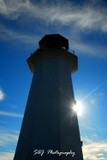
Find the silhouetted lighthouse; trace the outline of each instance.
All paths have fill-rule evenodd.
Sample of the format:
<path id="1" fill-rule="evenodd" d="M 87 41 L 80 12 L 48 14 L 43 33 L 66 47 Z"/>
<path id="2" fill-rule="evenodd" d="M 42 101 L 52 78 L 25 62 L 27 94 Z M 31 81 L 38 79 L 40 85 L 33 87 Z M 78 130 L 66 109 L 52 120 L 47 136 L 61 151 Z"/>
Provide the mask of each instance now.
<path id="1" fill-rule="evenodd" d="M 77 56 L 72 53 L 68 51 L 69 47 L 68 40 L 62 36 L 58 34 L 51 34 L 49 35 L 45 35 L 39 42 L 39 48 L 29 57 L 27 61 L 31 71 L 33 72 L 33 78 L 29 95 L 25 112 L 24 116 L 21 130 L 17 146 L 15 155 L 14 160 L 83 160 L 82 151 L 82 144 L 80 138 L 78 122 L 76 113 L 72 109 L 75 102 L 73 89 L 71 77 L 71 73 L 72 73 L 78 69 L 78 60 Z"/>

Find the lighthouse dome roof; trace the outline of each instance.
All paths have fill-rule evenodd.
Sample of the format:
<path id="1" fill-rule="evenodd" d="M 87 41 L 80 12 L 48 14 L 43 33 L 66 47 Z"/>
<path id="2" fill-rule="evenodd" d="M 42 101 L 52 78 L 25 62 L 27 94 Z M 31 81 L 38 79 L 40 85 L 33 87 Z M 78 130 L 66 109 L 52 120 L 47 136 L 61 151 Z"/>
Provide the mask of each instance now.
<path id="1" fill-rule="evenodd" d="M 69 48 L 68 39 L 67 39 L 61 35 L 59 34 L 49 34 L 45 35 L 39 42 L 38 41 L 40 48 L 44 49 L 49 48 L 62 48 L 68 50 Z"/>

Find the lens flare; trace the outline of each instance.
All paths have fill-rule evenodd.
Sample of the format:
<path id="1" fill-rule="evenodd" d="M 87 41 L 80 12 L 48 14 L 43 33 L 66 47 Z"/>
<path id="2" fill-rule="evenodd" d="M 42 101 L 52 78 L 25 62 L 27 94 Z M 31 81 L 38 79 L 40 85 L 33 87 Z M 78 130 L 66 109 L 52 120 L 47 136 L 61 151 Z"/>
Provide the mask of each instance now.
<path id="1" fill-rule="evenodd" d="M 77 113 L 78 116 L 81 116 L 83 114 L 84 106 L 82 102 L 78 101 L 77 101 L 75 105 L 73 107 L 73 111 Z"/>

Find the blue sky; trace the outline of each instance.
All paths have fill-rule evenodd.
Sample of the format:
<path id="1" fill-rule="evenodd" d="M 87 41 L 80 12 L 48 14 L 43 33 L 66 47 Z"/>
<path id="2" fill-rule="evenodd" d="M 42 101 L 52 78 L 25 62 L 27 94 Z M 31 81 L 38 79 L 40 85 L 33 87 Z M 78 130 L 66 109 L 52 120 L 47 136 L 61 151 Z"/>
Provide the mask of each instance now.
<path id="1" fill-rule="evenodd" d="M 81 135 L 81 139 L 83 140 L 83 146 L 84 160 L 107 160 L 107 16 L 107 3 L 103 0 L 80 0 L 82 1 L 74 0 L 56 0 L 52 1 L 46 0 L 0 0 L 0 160 L 12 160 L 15 150 L 23 116 L 32 78 L 32 74 L 27 65 L 26 60 L 35 49 L 39 48 L 37 43 L 45 34 L 56 33 L 61 34 L 69 39 L 69 44 L 70 50 L 75 50 L 76 53 L 79 59 L 79 69 L 73 76 L 72 75 L 75 95 L 75 99 L 82 102 L 84 105 L 84 112 L 82 116 L 78 117 Z"/>

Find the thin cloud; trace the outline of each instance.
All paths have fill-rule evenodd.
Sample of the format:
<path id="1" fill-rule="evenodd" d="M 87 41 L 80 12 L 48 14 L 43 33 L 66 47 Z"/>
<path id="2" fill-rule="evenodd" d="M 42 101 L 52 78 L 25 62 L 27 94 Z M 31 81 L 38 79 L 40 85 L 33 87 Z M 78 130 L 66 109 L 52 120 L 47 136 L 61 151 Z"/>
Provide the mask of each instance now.
<path id="1" fill-rule="evenodd" d="M 12 160 L 14 157 L 14 153 L 12 152 L 0 152 L 0 156 L 1 160 Z"/>
<path id="2" fill-rule="evenodd" d="M 24 0 L 26 1 L 20 0 L 15 1 L 13 0 L 9 0 L 11 1 L 5 0 L 7 1 L 3 0 L 0 0 L 0 14 L 4 16 L 6 18 L 13 19 L 13 20 L 18 18 L 20 16 L 21 12 L 25 12 L 25 9 L 30 8 L 28 6 L 29 0 Z"/>
<path id="3" fill-rule="evenodd" d="M 17 118 L 22 118 L 24 116 L 22 114 L 10 112 L 0 111 L 0 116 L 5 116 Z"/>
<path id="4" fill-rule="evenodd" d="M 84 139 L 84 143 L 85 143 L 83 146 L 83 151 L 84 159 L 87 160 L 103 160 L 107 159 L 106 152 L 107 154 L 107 142 L 103 141 L 98 141 L 94 142 L 94 141 L 87 138 L 88 139 Z"/>
<path id="5" fill-rule="evenodd" d="M 42 2 L 38 3 L 33 3 L 29 0 L 24 0 L 26 1 L 19 0 L 15 1 L 13 0 L 7 1 L 1 0 L 0 3 L 0 14 L 5 17 L 9 19 L 17 19 L 21 16 L 23 15 L 27 15 L 27 17 L 34 18 L 38 18 L 47 22 L 53 23 L 57 22 L 61 24 L 62 25 L 71 25 L 78 28 L 79 29 L 83 29 L 100 30 L 104 32 L 107 32 L 107 23 L 106 16 L 107 12 L 106 8 L 100 6 L 96 7 L 90 4 L 84 4 L 80 6 L 78 5 L 74 5 L 72 2 L 66 3 L 61 2 L 53 3 L 48 4 L 47 1 Z"/>
<path id="6" fill-rule="evenodd" d="M 107 51 L 107 48 L 106 47 L 102 47 L 97 44 L 95 45 L 88 44 L 85 42 L 81 40 L 78 39 L 80 38 L 75 38 L 77 39 L 71 39 L 69 40 L 71 45 L 71 49 L 73 45 L 73 49 L 77 51 L 77 53 L 80 53 L 81 55 L 81 53 L 85 55 L 88 55 L 86 54 L 99 58 L 103 58 L 107 56 L 106 49 Z M 82 37 L 79 35 L 78 33 L 78 37 Z M 74 34 L 73 36 L 75 36 Z"/>
<path id="7" fill-rule="evenodd" d="M 7 130 L 3 128 L 3 129 L 0 130 L 0 146 L 5 147 L 7 147 L 7 145 L 11 145 L 16 144 L 16 143 L 18 139 L 18 134 L 19 136 L 18 132 L 13 131 L 9 130 Z"/>
<path id="8" fill-rule="evenodd" d="M 5 26 L 1 24 L 0 25 L 0 34 L 1 40 L 10 41 L 18 40 L 16 41 L 19 42 L 25 43 L 29 44 L 27 43 L 31 44 L 35 44 L 35 40 L 36 41 L 38 37 L 36 36 L 26 34 L 18 32 L 8 28 Z"/>
<path id="9" fill-rule="evenodd" d="M 5 94 L 3 90 L 1 88 L 0 91 L 0 101 L 3 101 L 5 98 Z"/>

